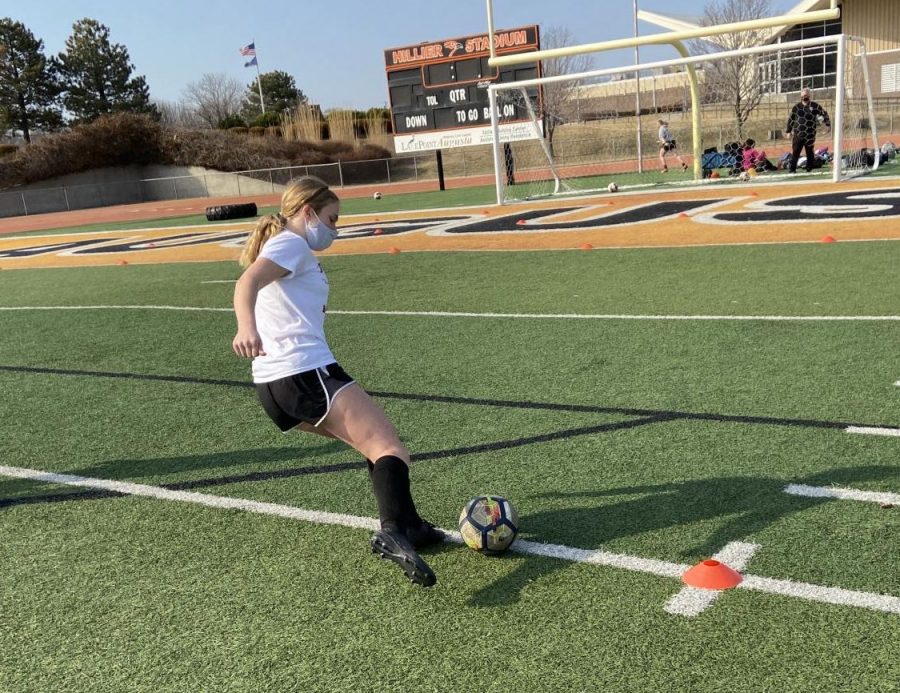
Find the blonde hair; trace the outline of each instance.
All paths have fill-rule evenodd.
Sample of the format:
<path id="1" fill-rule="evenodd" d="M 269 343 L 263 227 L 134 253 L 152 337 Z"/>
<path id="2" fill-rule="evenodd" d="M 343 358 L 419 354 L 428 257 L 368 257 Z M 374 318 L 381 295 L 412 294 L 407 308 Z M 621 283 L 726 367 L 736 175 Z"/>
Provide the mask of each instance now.
<path id="1" fill-rule="evenodd" d="M 304 206 L 309 205 L 317 214 L 329 204 L 340 200 L 324 181 L 316 177 L 306 176 L 293 182 L 282 195 L 280 213 L 262 216 L 245 243 L 239 262 L 241 266 L 246 268 L 254 262 L 265 243 L 284 229 L 289 219 L 300 214 Z"/>

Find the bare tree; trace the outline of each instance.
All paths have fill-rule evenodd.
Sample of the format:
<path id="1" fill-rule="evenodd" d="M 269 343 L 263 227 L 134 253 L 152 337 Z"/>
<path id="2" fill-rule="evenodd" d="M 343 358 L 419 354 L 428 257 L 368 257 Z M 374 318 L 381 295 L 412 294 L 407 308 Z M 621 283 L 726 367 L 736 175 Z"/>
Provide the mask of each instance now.
<path id="1" fill-rule="evenodd" d="M 162 100 L 158 100 L 153 102 L 160 114 L 160 123 L 164 126 L 186 128 L 200 128 L 206 126 L 206 123 L 200 119 L 195 110 L 183 101 L 175 102 Z"/>
<path id="2" fill-rule="evenodd" d="M 703 67 L 704 100 L 708 102 L 727 103 L 733 112 L 735 121 L 735 133 L 738 139 L 743 139 L 744 126 L 762 98 L 763 90 L 759 72 L 759 57 L 752 55 L 727 58 L 706 63 Z M 711 26 L 752 20 L 772 15 L 771 0 L 714 0 L 705 7 L 702 26 Z M 737 50 L 766 44 L 772 37 L 772 29 L 759 29 L 720 35 L 692 43 L 692 50 L 696 53 L 711 53 Z"/>
<path id="3" fill-rule="evenodd" d="M 579 82 L 573 80 L 543 84 L 543 107 L 546 138 L 552 152 L 554 132 L 557 126 L 565 121 L 571 108 L 570 103 L 576 98 Z M 578 73 L 590 70 L 593 66 L 593 56 L 585 54 L 546 59 L 542 61 L 542 76 L 546 77 Z M 566 47 L 574 44 L 574 37 L 568 28 L 557 26 L 550 26 L 541 33 L 541 49 L 550 49 Z"/>
<path id="4" fill-rule="evenodd" d="M 204 73 L 198 81 L 189 83 L 184 89 L 182 103 L 195 112 L 199 119 L 210 127 L 216 128 L 220 122 L 233 115 L 240 112 L 243 102 L 245 87 L 241 82 L 222 73 Z"/>

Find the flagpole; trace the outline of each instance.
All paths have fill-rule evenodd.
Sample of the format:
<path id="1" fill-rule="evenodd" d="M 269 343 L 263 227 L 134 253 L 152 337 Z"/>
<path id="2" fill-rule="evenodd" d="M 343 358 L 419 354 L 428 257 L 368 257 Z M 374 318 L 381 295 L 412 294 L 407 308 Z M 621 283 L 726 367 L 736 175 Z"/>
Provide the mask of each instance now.
<path id="1" fill-rule="evenodd" d="M 262 89 L 261 84 L 260 72 L 258 62 L 258 50 L 254 56 L 256 61 L 257 77 L 258 89 L 260 98 L 261 114 L 265 115 L 265 108 Z M 252 42 L 255 48 L 255 37 Z"/>

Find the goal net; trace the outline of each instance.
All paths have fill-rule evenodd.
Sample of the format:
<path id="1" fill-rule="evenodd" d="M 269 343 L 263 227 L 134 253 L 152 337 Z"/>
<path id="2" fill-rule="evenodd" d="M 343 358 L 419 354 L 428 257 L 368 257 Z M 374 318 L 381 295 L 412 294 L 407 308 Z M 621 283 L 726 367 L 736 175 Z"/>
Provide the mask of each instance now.
<path id="1" fill-rule="evenodd" d="M 811 170 L 807 172 L 806 146 L 800 152 L 796 175 L 829 177 L 836 181 L 868 172 L 879 166 L 877 132 L 863 42 L 838 35 L 587 72 L 492 85 L 496 113 L 513 108 L 518 114 L 527 113 L 542 137 L 523 141 L 494 143 L 498 202 L 603 191 L 610 188 L 707 183 L 760 176 L 773 179 L 790 175 L 794 134 L 814 140 Z M 791 133 L 787 135 L 789 116 L 804 87 L 811 89 L 813 105 L 799 109 Z"/>

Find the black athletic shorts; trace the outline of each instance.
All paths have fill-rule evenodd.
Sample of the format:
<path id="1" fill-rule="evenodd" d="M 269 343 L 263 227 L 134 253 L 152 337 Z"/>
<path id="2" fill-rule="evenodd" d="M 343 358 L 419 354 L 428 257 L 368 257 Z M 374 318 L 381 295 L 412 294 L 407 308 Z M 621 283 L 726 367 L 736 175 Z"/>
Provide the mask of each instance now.
<path id="1" fill-rule="evenodd" d="M 282 432 L 286 432 L 296 427 L 303 421 L 316 426 L 328 415 L 336 393 L 355 381 L 336 362 L 332 364 L 269 382 L 255 384 L 256 392 L 265 411 Z"/>
<path id="2" fill-rule="evenodd" d="M 668 141 L 664 143 L 663 148 L 665 151 L 669 151 L 673 150 L 677 148 L 676 142 L 677 141 L 673 140 L 672 141 Z"/>

